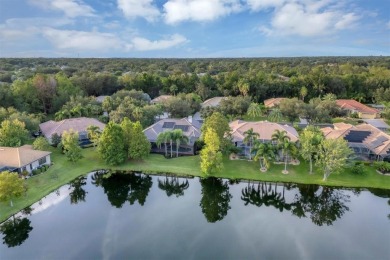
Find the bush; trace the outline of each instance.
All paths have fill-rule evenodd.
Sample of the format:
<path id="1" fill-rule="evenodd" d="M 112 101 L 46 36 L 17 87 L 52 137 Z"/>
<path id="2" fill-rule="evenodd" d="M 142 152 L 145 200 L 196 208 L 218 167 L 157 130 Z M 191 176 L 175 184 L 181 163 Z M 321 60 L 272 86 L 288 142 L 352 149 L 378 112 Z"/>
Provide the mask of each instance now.
<path id="1" fill-rule="evenodd" d="M 390 171 L 390 163 L 386 162 L 382 162 L 384 161 L 380 162 L 375 162 L 374 165 L 375 169 L 383 173 L 389 173 Z"/>
<path id="2" fill-rule="evenodd" d="M 40 174 L 40 171 L 38 169 L 34 169 L 33 171 L 32 169 L 32 175 L 34 176 Z"/>
<path id="3" fill-rule="evenodd" d="M 362 175 L 366 173 L 366 170 L 363 163 L 361 162 L 356 162 L 352 167 L 351 172 L 354 174 L 358 175 Z"/>

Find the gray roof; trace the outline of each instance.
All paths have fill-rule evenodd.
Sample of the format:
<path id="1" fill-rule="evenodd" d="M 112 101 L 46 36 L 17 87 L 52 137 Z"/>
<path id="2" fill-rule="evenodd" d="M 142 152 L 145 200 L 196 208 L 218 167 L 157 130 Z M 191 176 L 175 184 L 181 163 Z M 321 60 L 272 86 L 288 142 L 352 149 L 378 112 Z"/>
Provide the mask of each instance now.
<path id="1" fill-rule="evenodd" d="M 384 129 L 389 129 L 390 127 L 384 120 L 380 119 L 364 119 L 363 121 L 377 128 Z"/>
<path id="2" fill-rule="evenodd" d="M 215 107 L 219 106 L 220 102 L 224 99 L 226 99 L 226 97 L 214 97 L 209 99 L 208 99 L 204 101 L 201 105 L 203 107 Z"/>
<path id="3" fill-rule="evenodd" d="M 166 119 L 163 119 L 150 126 L 143 131 L 147 137 L 150 142 L 155 142 L 157 139 L 158 135 L 162 132 L 175 129 L 179 126 L 186 126 L 183 132 L 188 138 L 194 138 L 196 139 L 200 137 L 201 133 L 199 128 L 198 128 L 190 122 L 189 122 L 187 118 L 179 119 L 175 119 L 170 118 Z"/>
<path id="4" fill-rule="evenodd" d="M 96 126 L 100 128 L 100 130 L 104 130 L 105 124 L 101 122 L 94 118 L 79 117 L 81 118 L 76 118 L 66 119 L 58 122 L 51 120 L 40 124 L 39 126 L 43 134 L 46 138 L 51 138 L 52 135 L 56 133 L 61 136 L 64 131 L 66 131 L 73 130 L 80 133 L 81 132 L 86 132 L 88 127 L 92 125 Z"/>

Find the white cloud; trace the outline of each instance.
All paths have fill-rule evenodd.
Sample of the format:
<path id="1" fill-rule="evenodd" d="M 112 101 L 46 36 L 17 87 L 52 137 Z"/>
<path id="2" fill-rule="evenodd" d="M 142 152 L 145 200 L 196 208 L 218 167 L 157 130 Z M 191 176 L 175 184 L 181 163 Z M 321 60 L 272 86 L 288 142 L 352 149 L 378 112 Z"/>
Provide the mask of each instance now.
<path id="1" fill-rule="evenodd" d="M 137 37 L 132 40 L 133 48 L 136 50 L 142 51 L 159 50 L 167 49 L 178 45 L 184 43 L 188 41 L 184 36 L 177 34 L 173 35 L 167 39 L 152 41 L 148 40 L 148 39 Z"/>
<path id="2" fill-rule="evenodd" d="M 130 46 L 127 45 L 115 35 L 110 33 L 92 32 L 69 30 L 59 30 L 51 28 L 44 28 L 42 32 L 45 38 L 49 40 L 56 48 L 61 49 L 69 49 L 89 51 L 98 51 L 105 52 L 114 49 L 128 49 Z"/>
<path id="3" fill-rule="evenodd" d="M 188 41 L 183 35 L 175 34 L 165 39 L 153 41 L 140 37 L 136 37 L 128 41 L 124 40 L 115 34 L 109 33 L 105 33 L 94 31 L 90 32 L 70 30 L 59 30 L 51 28 L 44 28 L 43 33 L 44 37 L 50 41 L 57 49 L 64 50 L 94 51 L 98 51 L 103 53 L 113 50 L 132 51 L 130 50 L 141 51 L 145 51 L 169 49 L 170 48 L 186 42 Z"/>
<path id="4" fill-rule="evenodd" d="M 90 16 L 95 16 L 94 12 L 95 12 L 93 8 L 79 0 L 30 0 L 30 4 L 31 3 L 44 9 L 46 9 L 60 11 L 64 12 L 67 17 Z"/>
<path id="5" fill-rule="evenodd" d="M 184 21 L 211 21 L 223 16 L 229 15 L 229 14 L 240 11 L 242 7 L 239 0 L 170 0 L 164 4 L 164 15 L 166 23 L 171 24 L 178 23 Z"/>
<path id="6" fill-rule="evenodd" d="M 305 0 L 297 1 L 291 0 L 284 3 L 279 7 L 275 7 L 270 23 L 271 27 L 261 26 L 260 29 L 263 33 L 270 35 L 297 35 L 307 37 L 326 35 L 334 33 L 337 30 L 343 30 L 351 27 L 361 18 L 353 13 L 346 13 L 341 10 L 339 4 L 333 0 L 325 0 L 321 1 Z"/>
<path id="7" fill-rule="evenodd" d="M 256 11 L 269 8 L 273 8 L 281 6 L 285 1 L 286 0 L 247 0 L 247 3 L 251 10 Z"/>
<path id="8" fill-rule="evenodd" d="M 389 28 L 390 30 L 390 21 L 388 21 L 386 25 L 388 30 Z"/>
<path id="9" fill-rule="evenodd" d="M 146 20 L 150 22 L 154 21 L 160 16 L 160 12 L 157 7 L 153 5 L 153 0 L 117 0 L 117 4 L 119 9 L 122 10 L 122 11 L 127 18 L 131 18 L 142 17 L 146 19 Z"/>

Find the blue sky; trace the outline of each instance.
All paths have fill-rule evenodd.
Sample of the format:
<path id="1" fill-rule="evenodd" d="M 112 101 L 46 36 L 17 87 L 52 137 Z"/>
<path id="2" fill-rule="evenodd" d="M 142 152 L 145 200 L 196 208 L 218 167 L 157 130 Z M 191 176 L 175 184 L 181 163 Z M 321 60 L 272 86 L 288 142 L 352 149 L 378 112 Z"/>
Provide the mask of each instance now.
<path id="1" fill-rule="evenodd" d="M 390 55 L 390 1 L 384 0 L 102 0 L 98 1 L 88 0 L 0 0 L 0 57 L 189 57 L 268 57 L 301 56 L 345 56 Z"/>

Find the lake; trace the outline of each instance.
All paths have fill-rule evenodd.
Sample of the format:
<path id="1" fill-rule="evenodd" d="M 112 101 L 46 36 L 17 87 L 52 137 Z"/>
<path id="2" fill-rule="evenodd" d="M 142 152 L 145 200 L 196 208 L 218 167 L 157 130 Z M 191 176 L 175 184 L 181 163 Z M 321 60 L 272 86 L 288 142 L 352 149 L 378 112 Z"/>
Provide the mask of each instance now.
<path id="1" fill-rule="evenodd" d="M 107 173 L 100 171 L 78 179 L 63 187 L 3 223 L 0 228 L 0 259 L 388 259 L 390 255 L 390 190 L 373 189 L 369 190 L 332 188 L 315 185 L 281 184 L 257 182 L 238 182 L 214 178 L 203 179 L 145 175 L 140 173 L 127 174 Z"/>

